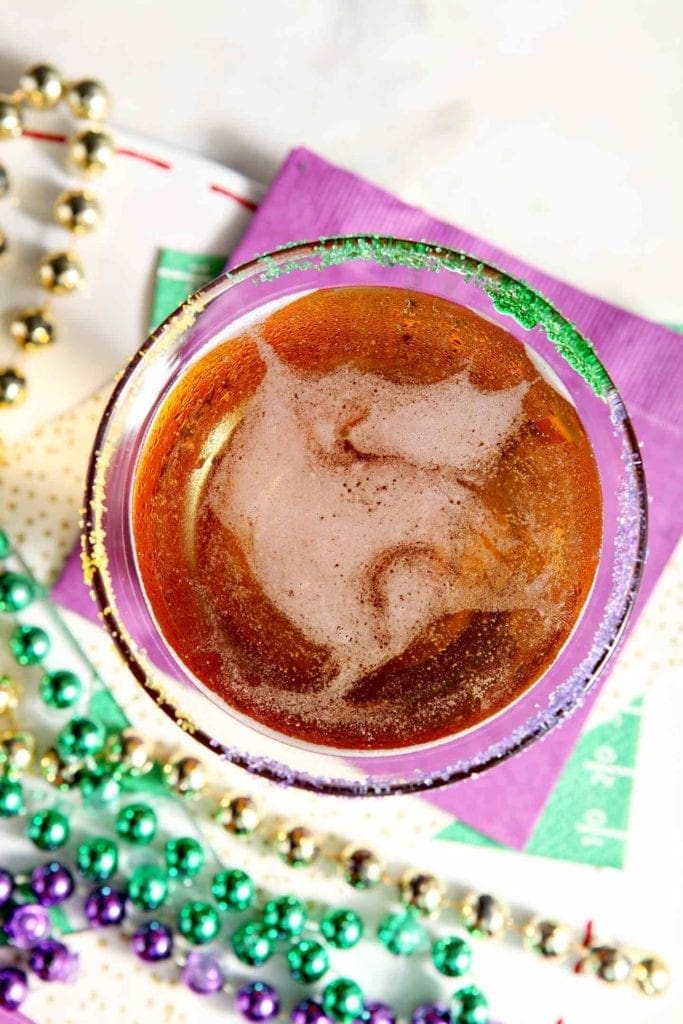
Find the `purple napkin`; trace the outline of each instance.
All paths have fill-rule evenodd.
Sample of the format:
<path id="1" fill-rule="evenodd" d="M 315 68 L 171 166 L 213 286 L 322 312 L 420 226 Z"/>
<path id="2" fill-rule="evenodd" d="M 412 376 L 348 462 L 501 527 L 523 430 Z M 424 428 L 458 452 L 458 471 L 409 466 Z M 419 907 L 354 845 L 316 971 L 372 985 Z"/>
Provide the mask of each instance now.
<path id="1" fill-rule="evenodd" d="M 356 176 L 331 164 L 305 149 L 296 149 L 286 159 L 230 260 L 231 267 L 288 242 L 338 234 L 377 233 L 435 242 L 473 254 L 527 281 L 548 297 L 594 344 L 617 384 L 632 415 L 642 446 L 652 503 L 649 558 L 637 607 L 641 611 L 679 536 L 683 498 L 683 460 L 678 446 L 683 418 L 683 367 L 680 336 L 602 301 L 545 274 L 472 235 L 436 219 Z M 539 744 L 479 777 L 432 793 L 427 798 L 456 817 L 506 845 L 521 849 L 527 842 L 596 697 Z"/>
<path id="2" fill-rule="evenodd" d="M 495 264 L 540 289 L 594 344 L 623 394 L 641 441 L 651 497 L 650 550 L 636 613 L 642 608 L 679 538 L 683 503 L 683 463 L 679 446 L 683 417 L 679 397 L 683 392 L 683 363 L 680 357 L 682 339 L 674 333 L 562 283 L 485 242 L 400 201 L 388 193 L 300 148 L 287 157 L 230 261 L 231 267 L 289 241 L 314 239 L 324 235 L 374 232 L 434 242 L 463 250 Z M 575 743 L 595 697 L 539 744 L 477 778 L 437 791 L 425 798 L 497 841 L 517 849 L 524 847 Z M 97 622 L 95 607 L 82 584 L 78 552 L 73 552 L 53 593 L 60 603 Z"/>

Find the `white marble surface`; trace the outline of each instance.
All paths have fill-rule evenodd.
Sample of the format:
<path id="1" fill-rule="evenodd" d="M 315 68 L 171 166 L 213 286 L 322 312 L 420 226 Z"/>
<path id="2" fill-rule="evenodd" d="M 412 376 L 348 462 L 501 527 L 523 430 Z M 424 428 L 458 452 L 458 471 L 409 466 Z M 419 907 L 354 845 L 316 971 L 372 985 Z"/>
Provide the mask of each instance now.
<path id="1" fill-rule="evenodd" d="M 12 87 L 20 70 L 31 61 L 47 58 L 69 75 L 100 74 L 113 90 L 117 124 L 217 159 L 266 181 L 290 145 L 304 143 L 438 213 L 605 297 L 658 319 L 683 322 L 680 263 L 683 228 L 683 75 L 683 7 L 679 0 L 474 0 L 296 0 L 205 0 L 199 2 L 128 0 L 24 0 L 3 5 L 0 15 L 0 89 Z M 648 697 L 634 807 L 634 830 L 626 872 L 618 873 L 538 861 L 506 853 L 431 846 L 419 855 L 448 874 L 502 891 L 518 902 L 556 910 L 578 921 L 593 912 L 608 934 L 663 949 L 683 972 L 680 941 L 683 790 L 679 771 L 681 694 L 672 669 L 660 677 Z M 482 982 L 487 975 L 510 1012 L 497 1014 L 509 1024 L 545 1021 L 544 1008 L 564 1007 L 566 1024 L 618 1019 L 629 1024 L 673 1024 L 683 1018 L 680 988 L 663 1004 L 640 1002 L 629 994 L 599 990 L 497 947 L 482 956 Z M 149 1024 L 176 1021 L 173 1006 L 140 989 L 140 1013 Z M 73 998 L 68 1019 L 92 1019 Z"/>
<path id="2" fill-rule="evenodd" d="M 268 179 L 289 146 L 302 142 L 441 214 L 604 296 L 663 320 L 683 319 L 678 269 L 683 228 L 683 145 L 682 6 L 679 0 L 396 0 L 165 0 L 164 4 L 138 0 L 61 0 L 25 0 L 5 4 L 0 15 L 0 88 L 11 86 L 26 62 L 47 57 L 73 76 L 91 72 L 103 76 L 114 92 L 117 124 L 210 156 L 258 178 Z"/>

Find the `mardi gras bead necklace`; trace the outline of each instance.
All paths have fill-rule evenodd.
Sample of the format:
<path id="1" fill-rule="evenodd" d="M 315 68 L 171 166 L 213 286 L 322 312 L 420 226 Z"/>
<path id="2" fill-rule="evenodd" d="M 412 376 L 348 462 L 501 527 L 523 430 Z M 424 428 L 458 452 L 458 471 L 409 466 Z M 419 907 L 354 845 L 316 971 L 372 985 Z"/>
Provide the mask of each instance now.
<path id="1" fill-rule="evenodd" d="M 115 153 L 114 139 L 102 124 L 109 112 L 109 95 L 103 84 L 93 78 L 69 82 L 51 65 L 41 63 L 29 68 L 20 78 L 18 88 L 9 95 L 0 95 L 0 141 L 20 138 L 25 132 L 25 110 L 48 111 L 65 102 L 73 117 L 84 123 L 71 137 L 67 148 L 69 166 L 82 175 L 93 176 L 103 173 L 110 165 Z M 9 333 L 23 355 L 52 345 L 58 336 L 50 305 L 53 297 L 72 294 L 82 287 L 85 279 L 84 267 L 76 251 L 75 239 L 98 228 L 102 214 L 100 201 L 91 189 L 77 187 L 62 192 L 54 199 L 53 214 L 55 222 L 70 234 L 69 244 L 63 249 L 47 252 L 40 258 L 37 268 L 37 281 L 45 297 L 34 306 L 12 312 Z M 27 379 L 21 359 L 0 367 L 0 410 L 19 406 L 27 394 Z M 11 180 L 0 158 L 0 219 L 3 201 L 11 194 Z M 0 259 L 11 250 L 12 242 L 3 229 L 0 222 Z"/>

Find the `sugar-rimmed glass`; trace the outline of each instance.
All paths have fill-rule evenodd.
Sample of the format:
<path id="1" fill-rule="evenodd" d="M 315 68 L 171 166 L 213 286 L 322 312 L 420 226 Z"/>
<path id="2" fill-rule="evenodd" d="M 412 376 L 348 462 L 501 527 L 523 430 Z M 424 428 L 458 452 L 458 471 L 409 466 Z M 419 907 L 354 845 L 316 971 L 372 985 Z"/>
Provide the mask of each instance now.
<path id="1" fill-rule="evenodd" d="M 539 738 L 579 706 L 613 652 L 633 606 L 642 570 L 646 537 L 646 493 L 641 459 L 629 417 L 618 393 L 591 346 L 547 301 L 521 282 L 465 254 L 427 243 L 371 236 L 355 236 L 294 245 L 259 258 L 209 283 L 166 320 L 135 353 L 114 391 L 100 424 L 88 473 L 84 543 L 86 573 L 111 636 L 135 677 L 169 716 L 215 753 L 253 772 L 281 782 L 335 794 L 368 795 L 425 790 L 457 781 L 495 765 Z M 136 462 L 150 423 L 191 360 L 227 335 L 238 320 L 284 298 L 318 288 L 345 285 L 386 285 L 435 294 L 462 304 L 494 320 L 540 354 L 572 396 L 595 452 L 603 494 L 603 543 L 596 579 L 580 620 L 552 666 L 516 703 L 469 731 L 423 747 L 348 757 L 275 735 L 220 706 L 176 658 L 159 631 L 145 599 L 134 552 L 130 508 Z"/>

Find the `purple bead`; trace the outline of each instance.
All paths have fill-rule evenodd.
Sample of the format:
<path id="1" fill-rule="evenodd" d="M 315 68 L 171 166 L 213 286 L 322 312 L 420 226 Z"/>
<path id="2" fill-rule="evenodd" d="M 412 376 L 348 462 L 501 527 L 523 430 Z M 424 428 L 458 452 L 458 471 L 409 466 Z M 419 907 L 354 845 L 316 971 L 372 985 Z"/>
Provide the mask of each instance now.
<path id="1" fill-rule="evenodd" d="M 10 1011 L 18 1009 L 25 1000 L 28 990 L 27 976 L 23 970 L 11 966 L 0 969 L 0 1008 Z"/>
<path id="2" fill-rule="evenodd" d="M 417 1006 L 413 1012 L 411 1019 L 412 1024 L 451 1024 L 452 1020 L 451 1014 L 448 1008 L 442 1004 L 430 1003 L 425 1003 Z"/>
<path id="3" fill-rule="evenodd" d="M 132 947 L 137 956 L 144 961 L 151 962 L 167 959 L 171 956 L 173 948 L 173 938 L 171 930 L 164 924 L 154 919 L 145 923 L 137 929 L 132 938 Z"/>
<path id="4" fill-rule="evenodd" d="M 267 983 L 257 980 L 244 985 L 238 991 L 236 997 L 236 1007 L 239 1013 L 249 1021 L 258 1022 L 270 1020 L 279 1013 L 279 997 L 276 989 Z"/>
<path id="5" fill-rule="evenodd" d="M 42 980 L 48 982 L 67 982 L 75 980 L 78 968 L 78 954 L 70 951 L 66 945 L 50 937 L 34 946 L 29 955 L 29 965 L 32 971 Z"/>
<path id="6" fill-rule="evenodd" d="M 125 895 L 121 892 L 108 885 L 101 885 L 92 889 L 85 901 L 85 914 L 90 924 L 94 927 L 106 927 L 120 924 L 125 916 Z"/>
<path id="7" fill-rule="evenodd" d="M 188 954 L 181 976 L 183 983 L 192 991 L 197 994 L 210 995 L 220 991 L 224 983 L 224 977 L 219 963 L 215 956 L 205 952 L 193 951 Z"/>
<path id="8" fill-rule="evenodd" d="M 0 907 L 4 906 L 10 899 L 12 895 L 14 885 L 12 875 L 5 869 L 0 869 Z"/>
<path id="9" fill-rule="evenodd" d="M 53 861 L 37 866 L 32 873 L 30 882 L 33 893 L 40 904 L 45 907 L 57 905 L 69 898 L 74 888 L 74 880 L 69 870 L 63 865 L 57 861 Z"/>
<path id="10" fill-rule="evenodd" d="M 29 949 L 42 940 L 48 937 L 51 925 L 49 917 L 45 908 L 38 904 L 24 904 L 16 907 L 11 911 L 4 925 L 4 930 L 10 945 L 20 949 Z"/>
<path id="11" fill-rule="evenodd" d="M 304 999 L 297 1004 L 293 1009 L 291 1013 L 291 1018 L 292 1024 L 332 1024 L 331 1020 L 326 1014 L 321 1004 L 315 1000 L 309 999 Z"/>
<path id="12" fill-rule="evenodd" d="M 391 1007 L 384 1003 L 377 1001 L 371 1001 L 366 1004 L 365 1011 L 365 1015 L 363 1019 L 363 1024 L 396 1024 L 396 1017 Z"/>

